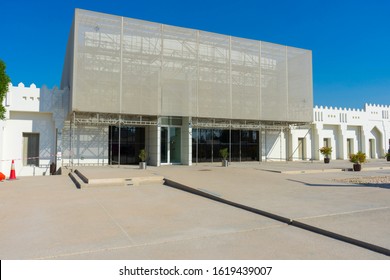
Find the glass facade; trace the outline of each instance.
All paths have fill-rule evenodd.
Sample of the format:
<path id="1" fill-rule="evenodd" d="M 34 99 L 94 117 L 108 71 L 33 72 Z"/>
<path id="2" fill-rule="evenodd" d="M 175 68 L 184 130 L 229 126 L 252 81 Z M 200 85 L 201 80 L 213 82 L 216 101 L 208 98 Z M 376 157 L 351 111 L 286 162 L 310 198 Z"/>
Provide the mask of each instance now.
<path id="1" fill-rule="evenodd" d="M 203 162 L 216 162 L 222 160 L 219 151 L 224 148 L 228 148 L 231 161 L 259 161 L 259 132 L 250 130 L 237 130 L 215 129 L 193 128 L 192 133 L 192 163 Z"/>
<path id="2" fill-rule="evenodd" d="M 120 152 L 120 164 L 126 165 L 127 164 L 136 164 L 140 161 L 139 157 L 140 150 L 145 148 L 145 127 L 125 127 L 109 126 L 109 139 L 108 143 L 109 147 L 109 164 L 118 164 L 118 156 Z"/>
<path id="3" fill-rule="evenodd" d="M 219 151 L 224 148 L 228 148 L 229 150 L 229 130 L 214 129 L 213 131 L 212 129 L 213 139 L 212 143 L 213 157 L 213 161 L 218 161 L 222 160 Z"/>
<path id="4" fill-rule="evenodd" d="M 258 161 L 259 159 L 259 132 L 257 131 L 243 130 L 241 132 L 241 143 L 240 141 L 241 149 L 241 161 Z"/>
<path id="5" fill-rule="evenodd" d="M 192 139 L 193 147 L 193 157 L 195 154 L 195 161 L 193 158 L 193 162 L 209 162 L 212 161 L 212 130 L 210 129 L 193 129 L 193 141 Z M 198 160 L 199 161 L 196 161 L 196 156 Z"/>
<path id="6" fill-rule="evenodd" d="M 179 127 L 170 127 L 169 130 L 169 143 L 170 159 L 170 163 L 181 163 L 181 128 Z"/>

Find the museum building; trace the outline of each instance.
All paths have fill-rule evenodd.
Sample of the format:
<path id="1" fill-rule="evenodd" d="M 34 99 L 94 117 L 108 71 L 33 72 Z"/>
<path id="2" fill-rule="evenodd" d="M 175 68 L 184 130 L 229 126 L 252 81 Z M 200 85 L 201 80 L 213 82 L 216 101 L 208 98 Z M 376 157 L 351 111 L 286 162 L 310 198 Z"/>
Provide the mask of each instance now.
<path id="1" fill-rule="evenodd" d="M 181 164 L 190 165 L 195 162 L 220 161 L 219 149 L 228 148 L 230 161 L 261 161 L 272 146 L 275 138 L 288 133 L 289 125 L 311 123 L 313 118 L 312 104 L 312 66 L 311 51 L 259 41 L 251 40 L 218 34 L 77 9 L 69 37 L 60 89 L 69 90 L 69 107 L 62 134 L 62 153 L 64 159 L 68 157 L 71 164 L 83 163 L 128 164 L 137 163 L 139 151 L 146 148 L 149 164 L 158 166 L 162 164 Z"/>
<path id="2" fill-rule="evenodd" d="M 24 175 L 48 173 L 48 166 L 54 162 L 58 166 L 97 165 L 121 165 L 138 163 L 140 150 L 146 149 L 148 165 L 182 164 L 190 165 L 202 162 L 221 162 L 220 149 L 228 148 L 230 162 L 280 160 L 311 160 L 320 158 L 318 150 L 322 145 L 334 146 L 332 158 L 346 159 L 349 152 L 357 150 L 369 151 L 372 158 L 383 157 L 389 137 L 389 107 L 366 105 L 365 110 L 313 107 L 312 74 L 312 51 L 287 46 L 111 15 L 84 10 L 76 9 L 67 46 L 60 89 L 37 88 L 33 83 L 30 87 L 11 85 L 4 102 L 7 110 L 6 121 L 0 121 L 0 128 L 3 132 L 0 142 L 1 155 L 0 170 L 9 170 L 9 160 L 14 159 L 18 171 Z"/>

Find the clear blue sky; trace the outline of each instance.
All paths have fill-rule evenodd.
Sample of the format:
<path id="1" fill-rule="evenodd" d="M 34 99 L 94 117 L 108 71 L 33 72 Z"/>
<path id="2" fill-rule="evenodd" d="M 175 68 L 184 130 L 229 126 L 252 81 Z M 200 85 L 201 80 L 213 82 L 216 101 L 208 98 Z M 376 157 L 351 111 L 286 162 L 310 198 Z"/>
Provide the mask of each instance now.
<path id="1" fill-rule="evenodd" d="M 40 88 L 44 83 L 49 87 L 60 84 L 66 45 L 75 7 L 85 9 L 173 25 L 209 31 L 229 35 L 265 41 L 313 50 L 313 83 L 314 105 L 360 108 L 366 103 L 385 104 L 390 105 L 390 1 L 386 0 L 377 1 L 309 0 L 302 1 L 254 0 L 197 0 L 193 1 L 177 0 L 50 0 L 0 0 L 0 58 L 6 62 L 8 74 L 15 85 L 22 81 L 26 86 L 34 83 Z"/>

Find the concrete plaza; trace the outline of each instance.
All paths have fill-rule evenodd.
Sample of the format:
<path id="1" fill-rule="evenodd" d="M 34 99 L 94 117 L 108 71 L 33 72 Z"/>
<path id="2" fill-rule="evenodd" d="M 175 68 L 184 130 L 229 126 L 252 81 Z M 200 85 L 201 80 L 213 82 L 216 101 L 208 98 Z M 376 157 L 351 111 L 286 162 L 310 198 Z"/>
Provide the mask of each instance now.
<path id="1" fill-rule="evenodd" d="M 335 180 L 355 177 L 390 176 L 390 164 L 382 159 L 364 164 L 362 172 L 340 171 L 351 167 L 351 163 L 344 161 L 333 161 L 328 165 L 318 162 L 295 162 L 233 163 L 227 168 L 220 167 L 220 163 L 199 164 L 192 166 L 172 166 L 150 167 L 146 170 L 138 170 L 136 166 L 106 167 L 76 167 L 82 174 L 95 184 L 82 183 L 79 190 L 67 174 L 59 176 L 21 177 L 13 181 L 0 182 L 0 259 L 370 259 L 377 260 L 390 258 L 385 255 L 335 239 L 305 230 L 259 215 L 164 185 L 160 178 L 169 179 L 224 199 L 265 211 L 385 248 L 390 250 L 390 184 L 378 184 L 362 185 L 339 182 Z M 143 177 L 147 179 L 135 184 L 119 184 L 114 179 Z"/>

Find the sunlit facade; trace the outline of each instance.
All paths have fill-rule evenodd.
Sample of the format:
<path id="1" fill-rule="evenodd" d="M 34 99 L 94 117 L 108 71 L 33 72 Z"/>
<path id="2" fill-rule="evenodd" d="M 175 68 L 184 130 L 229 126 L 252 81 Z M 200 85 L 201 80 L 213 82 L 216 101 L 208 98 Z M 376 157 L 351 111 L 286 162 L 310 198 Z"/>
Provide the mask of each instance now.
<path id="1" fill-rule="evenodd" d="M 63 132 L 63 153 L 69 155 L 69 163 L 74 164 L 90 160 L 106 164 L 128 164 L 137 162 L 140 149 L 147 149 L 149 164 L 156 165 L 177 163 L 190 165 L 195 162 L 220 160 L 219 149 L 229 148 L 229 159 L 233 161 L 262 160 L 277 137 L 283 137 L 283 141 L 288 141 L 289 126 L 293 124 L 303 124 L 312 122 L 312 64 L 311 51 L 264 42 L 116 16 L 77 9 L 69 38 L 61 84 L 61 88 L 69 90 L 68 120 Z"/>

